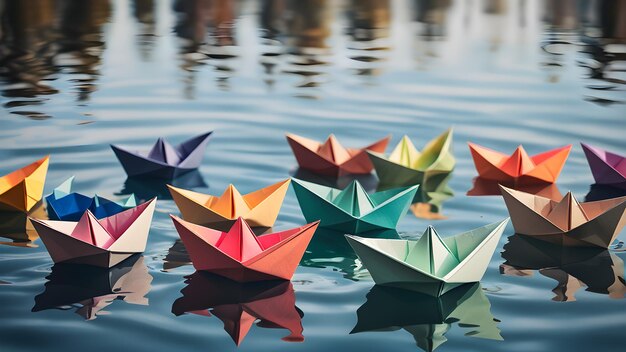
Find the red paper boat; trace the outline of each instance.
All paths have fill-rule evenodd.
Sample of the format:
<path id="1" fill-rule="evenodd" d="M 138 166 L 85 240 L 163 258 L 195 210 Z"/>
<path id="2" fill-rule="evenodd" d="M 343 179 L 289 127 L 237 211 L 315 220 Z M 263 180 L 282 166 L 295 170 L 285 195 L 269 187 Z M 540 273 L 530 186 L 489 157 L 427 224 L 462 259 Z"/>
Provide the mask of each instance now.
<path id="1" fill-rule="evenodd" d="M 554 183 L 558 177 L 562 169 L 571 149 L 571 145 L 566 146 L 532 156 L 529 156 L 521 145 L 509 156 L 472 143 L 468 143 L 477 170 L 480 177 L 501 182 L 513 182 L 523 184 L 546 183 Z"/>
<path id="2" fill-rule="evenodd" d="M 342 146 L 332 133 L 324 143 L 322 143 L 303 137 L 287 133 L 286 137 L 300 167 L 314 173 L 327 176 L 338 177 L 353 174 L 369 174 L 373 170 L 373 166 L 366 152 L 371 151 L 383 154 L 390 139 L 390 135 L 368 146 L 361 148 L 346 148 Z"/>
<path id="3" fill-rule="evenodd" d="M 246 282 L 281 279 L 290 280 L 294 273 L 320 221 L 296 228 L 280 232 L 256 236 L 246 222 L 240 216 L 227 233 L 191 223 L 174 216 L 170 215 L 196 270 L 208 271 L 239 282 Z"/>

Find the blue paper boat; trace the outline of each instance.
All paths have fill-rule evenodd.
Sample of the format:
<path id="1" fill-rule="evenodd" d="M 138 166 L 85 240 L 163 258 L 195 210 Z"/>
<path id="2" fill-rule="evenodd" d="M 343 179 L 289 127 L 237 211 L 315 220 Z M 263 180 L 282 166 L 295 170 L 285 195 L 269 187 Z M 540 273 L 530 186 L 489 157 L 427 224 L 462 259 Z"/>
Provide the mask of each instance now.
<path id="1" fill-rule="evenodd" d="M 172 179 L 196 169 L 200 166 L 208 142 L 212 131 L 190 139 L 178 145 L 174 146 L 169 143 L 160 137 L 150 150 L 146 152 L 132 151 L 113 145 L 111 147 L 122 165 L 124 169 L 129 177 L 149 177 L 167 179 Z"/>
<path id="2" fill-rule="evenodd" d="M 131 194 L 128 198 L 117 202 L 96 195 L 91 197 L 78 193 L 72 191 L 72 186 L 74 179 L 74 175 L 54 189 L 52 193 L 45 198 L 48 205 L 47 209 L 50 220 L 74 221 L 78 221 L 86 210 L 90 210 L 95 217 L 99 219 L 111 216 L 133 207 L 137 206 L 135 196 Z"/>

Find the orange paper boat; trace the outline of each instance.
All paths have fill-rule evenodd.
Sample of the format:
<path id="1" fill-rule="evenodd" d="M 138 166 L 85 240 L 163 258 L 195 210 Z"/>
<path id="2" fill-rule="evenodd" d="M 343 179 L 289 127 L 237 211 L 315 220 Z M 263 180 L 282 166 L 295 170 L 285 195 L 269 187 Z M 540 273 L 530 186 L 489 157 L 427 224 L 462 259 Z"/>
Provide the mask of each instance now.
<path id="1" fill-rule="evenodd" d="M 153 199 L 138 206 L 99 220 L 88 210 L 83 215 L 78 222 L 41 220 L 30 218 L 54 262 L 59 263 L 63 262 L 67 263 L 86 264 L 101 267 L 112 267 L 134 254 L 145 251 L 148 234 L 157 199 Z"/>
<path id="2" fill-rule="evenodd" d="M 472 143 L 468 143 L 479 176 L 485 179 L 493 180 L 501 182 L 513 182 L 523 184 L 546 183 L 554 183 L 558 177 L 562 169 L 571 149 L 571 145 L 566 146 L 532 156 L 529 156 L 521 145 L 509 156 Z"/>
<path id="3" fill-rule="evenodd" d="M 579 203 L 570 192 L 561 201 L 554 201 L 550 199 L 511 189 L 501 186 L 501 191 L 510 215 L 516 233 L 531 236 L 542 240 L 567 246 L 608 248 L 617 237 L 626 223 L 626 197 L 622 197 L 593 202 Z"/>
<path id="4" fill-rule="evenodd" d="M 191 223 L 174 216 L 170 215 L 196 269 L 213 273 L 240 282 L 248 282 L 281 279 L 290 280 L 294 273 L 317 227 L 320 222 L 311 223 L 301 227 L 279 232 L 256 236 L 245 221 L 240 216 L 228 232 L 223 232 Z"/>
<path id="5" fill-rule="evenodd" d="M 384 153 L 391 136 L 388 136 L 372 144 L 362 148 L 345 148 L 338 141 L 332 133 L 323 144 L 319 142 L 306 138 L 292 134 L 287 134 L 286 138 L 296 158 L 300 168 L 305 169 L 317 174 L 321 174 L 326 176 L 339 177 L 352 174 L 369 174 L 373 170 L 373 166 L 366 152 L 371 151 L 379 153 Z"/>
<path id="6" fill-rule="evenodd" d="M 229 185 L 221 196 L 215 196 L 178 188 L 168 185 L 170 192 L 184 219 L 193 223 L 212 227 L 224 230 L 229 229 L 238 217 L 243 217 L 251 227 L 272 227 L 277 218 L 284 198 L 290 183 L 288 179 L 242 196 L 233 185 Z"/>
<path id="7" fill-rule="evenodd" d="M 0 177 L 0 211 L 16 211 L 27 212 L 42 198 L 45 180 L 49 163 L 49 155 L 39 160 L 4 176 Z"/>

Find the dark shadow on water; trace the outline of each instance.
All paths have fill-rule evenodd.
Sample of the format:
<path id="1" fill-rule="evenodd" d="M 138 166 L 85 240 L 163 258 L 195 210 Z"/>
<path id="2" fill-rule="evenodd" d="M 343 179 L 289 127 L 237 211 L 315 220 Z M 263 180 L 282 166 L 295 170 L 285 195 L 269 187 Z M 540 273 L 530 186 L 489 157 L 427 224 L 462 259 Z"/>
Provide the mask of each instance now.
<path id="1" fill-rule="evenodd" d="M 359 333 L 369 331 L 392 331 L 403 329 L 413 335 L 417 346 L 426 351 L 434 351 L 448 340 L 445 335 L 455 323 L 460 327 L 470 329 L 464 336 L 476 337 L 495 340 L 502 340 L 497 324 L 499 321 L 494 318 L 490 311 L 491 306 L 479 283 L 461 285 L 439 297 L 432 296 L 401 289 L 375 285 L 367 295 L 367 300 L 357 311 L 358 322 L 350 333 Z"/>
<path id="2" fill-rule="evenodd" d="M 301 260 L 300 265 L 308 267 L 319 268 L 330 268 L 342 272 L 345 278 L 352 280 L 358 280 L 365 275 L 368 275 L 366 269 L 357 263 L 358 258 L 354 251 L 350 246 L 345 238 L 345 233 L 328 229 L 318 228 Z M 362 237 L 377 238 L 400 239 L 398 233 L 394 230 L 388 230 L 384 231 L 375 231 L 358 234 Z"/>
<path id="3" fill-rule="evenodd" d="M 589 191 L 585 197 L 585 202 L 596 201 L 626 196 L 626 189 L 622 189 L 609 186 L 608 185 L 592 184 Z"/>
<path id="4" fill-rule="evenodd" d="M 516 234 L 510 237 L 508 242 L 504 247 L 502 257 L 506 260 L 500 267 L 501 274 L 512 276 L 520 276 L 524 277 L 533 275 L 535 271 L 558 282 L 557 286 L 552 291 L 555 295 L 552 299 L 556 301 L 576 301 L 575 295 L 577 291 L 586 286 L 586 291 L 602 294 L 607 294 L 612 298 L 618 299 L 623 298 L 626 293 L 626 283 L 624 279 L 624 264 L 621 258 L 607 249 L 576 247 L 564 247 Z"/>
<path id="5" fill-rule="evenodd" d="M 9 239 L 12 242 L 2 241 L 0 239 L 0 244 L 5 245 L 23 247 L 38 247 L 33 242 L 39 237 L 32 224 L 28 218 L 31 217 L 39 219 L 46 219 L 48 218 L 43 201 L 39 201 L 28 213 L 17 212 L 0 211 L 0 237 Z"/>
<path id="6" fill-rule="evenodd" d="M 204 272 L 196 272 L 186 278 L 187 286 L 181 290 L 182 296 L 175 301 L 172 306 L 172 313 L 178 316 L 188 313 L 203 315 L 209 317 L 214 315 L 224 323 L 224 329 L 238 346 L 242 343 L 253 324 L 261 328 L 284 329 L 289 330 L 289 335 L 281 339 L 290 342 L 299 342 L 304 341 L 302 322 L 303 312 L 295 306 L 295 294 L 291 282 L 279 280 L 258 282 L 242 284 L 219 276 Z"/>
<path id="7" fill-rule="evenodd" d="M 556 184 L 549 184 L 545 183 L 533 185 L 523 185 L 507 183 L 484 179 L 480 177 L 473 178 L 473 186 L 467 193 L 468 196 L 498 196 L 502 195 L 498 186 L 499 184 L 509 188 L 555 200 L 561 200 L 563 196 L 558 188 Z"/>
<path id="8" fill-rule="evenodd" d="M 48 281 L 45 285 L 45 291 L 35 297 L 35 305 L 31 310 L 35 312 L 50 309 L 73 310 L 87 320 L 94 320 L 97 316 L 107 313 L 104 309 L 118 299 L 131 304 L 148 305 L 147 295 L 151 288 L 152 277 L 148 272 L 143 256 L 137 254 L 127 259 L 114 267 L 109 269 L 77 264 L 54 264 L 51 274 L 47 277 Z"/>
<path id="9" fill-rule="evenodd" d="M 378 182 L 378 180 L 374 174 L 360 175 L 351 175 L 338 178 L 333 178 L 321 176 L 300 168 L 298 168 L 291 172 L 290 171 L 291 176 L 298 179 L 323 185 L 329 187 L 340 189 L 346 188 L 352 181 L 357 180 L 367 192 L 375 192 Z"/>
<path id="10" fill-rule="evenodd" d="M 167 186 L 168 184 L 176 187 L 188 189 L 197 188 L 207 188 L 209 187 L 198 170 L 194 170 L 171 180 L 167 180 L 154 178 L 127 178 L 121 191 L 115 194 L 118 195 L 127 195 L 134 194 L 137 198 L 139 202 L 143 202 L 157 196 L 160 199 L 171 200 L 172 198 Z"/>

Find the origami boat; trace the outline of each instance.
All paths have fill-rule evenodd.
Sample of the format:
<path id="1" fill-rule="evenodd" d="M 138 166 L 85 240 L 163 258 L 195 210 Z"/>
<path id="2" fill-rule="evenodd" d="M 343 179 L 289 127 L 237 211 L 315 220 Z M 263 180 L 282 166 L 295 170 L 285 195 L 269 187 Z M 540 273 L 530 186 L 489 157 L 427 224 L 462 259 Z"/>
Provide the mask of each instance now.
<path id="1" fill-rule="evenodd" d="M 505 261 L 500 267 L 501 273 L 510 276 L 530 277 L 536 271 L 540 274 L 559 282 L 552 291 L 556 294 L 551 300 L 560 301 L 574 301 L 576 292 L 582 288 L 586 291 L 602 294 L 608 294 L 611 298 L 621 299 L 626 295 L 626 285 L 623 260 L 610 250 L 594 247 L 567 247 L 539 240 L 533 237 L 520 235 L 512 235 L 504 246 L 502 257 Z"/>
<path id="2" fill-rule="evenodd" d="M 558 177 L 562 169 L 571 149 L 571 145 L 566 146 L 532 156 L 529 156 L 521 145 L 509 156 L 472 143 L 468 143 L 476 168 L 480 177 L 505 183 L 510 182 L 523 184 L 546 183 L 554 183 Z"/>
<path id="3" fill-rule="evenodd" d="M 566 246 L 595 246 L 607 248 L 613 243 L 626 223 L 626 197 L 622 197 L 593 202 L 579 203 L 570 192 L 559 201 L 554 201 L 550 199 L 511 189 L 501 186 L 501 192 L 511 217 L 515 232 L 521 234 L 531 236 L 546 241 Z"/>
<path id="4" fill-rule="evenodd" d="M 321 174 L 326 176 L 339 177 L 352 174 L 368 174 L 372 172 L 373 167 L 367 155 L 366 150 L 383 153 L 390 139 L 390 135 L 368 146 L 361 148 L 346 148 L 342 146 L 332 133 L 324 143 L 319 142 L 292 134 L 287 134 L 286 138 L 295 156 L 300 168 L 304 169 L 317 174 Z"/>
<path id="5" fill-rule="evenodd" d="M 44 185 L 49 163 L 49 155 L 43 158 L 4 176 L 0 177 L 0 211 L 16 211 L 27 212 L 37 203 L 41 200 L 43 193 Z"/>
<path id="6" fill-rule="evenodd" d="M 30 219 L 55 263 L 67 263 L 86 264 L 101 267 L 110 268 L 136 253 L 144 252 L 149 230 L 156 203 L 155 198 L 138 206 L 99 220 L 88 210 L 84 214 L 78 222 Z"/>
<path id="7" fill-rule="evenodd" d="M 290 281 L 318 225 L 318 221 L 296 228 L 284 231 L 256 236 L 245 221 L 240 216 L 227 233 L 191 223 L 174 216 L 170 215 L 196 270 L 207 271 L 240 282 L 246 282 L 281 279 Z"/>
<path id="8" fill-rule="evenodd" d="M 439 297 L 434 297 L 420 293 L 392 287 L 374 286 L 367 295 L 367 300 L 357 311 L 358 322 L 350 334 L 368 331 L 379 331 L 384 332 L 396 330 L 401 328 L 413 335 L 417 345 L 425 351 L 434 351 L 448 340 L 445 336 L 455 322 L 458 326 L 471 330 L 464 335 L 474 337 L 495 340 L 503 340 L 498 327 L 498 322 L 490 311 L 491 305 L 479 283 L 463 285 Z"/>
<path id="9" fill-rule="evenodd" d="M 356 180 L 343 190 L 336 189 L 300 180 L 293 179 L 293 186 L 304 217 L 308 222 L 319 220 L 322 227 L 354 234 L 383 229 L 395 229 L 401 217 L 406 214 L 418 189 L 417 185 L 368 194 Z"/>
<path id="10" fill-rule="evenodd" d="M 48 281 L 45 285 L 45 291 L 35 297 L 35 305 L 31 310 L 35 312 L 62 307 L 75 307 L 77 303 L 81 306 L 75 312 L 87 320 L 92 320 L 108 312 L 103 310 L 116 301 L 123 301 L 130 304 L 141 305 L 148 305 L 148 300 L 146 296 L 150 290 L 152 279 L 141 255 L 134 255 L 112 268 L 102 268 L 90 266 L 77 265 L 55 264 L 52 268 L 51 274 L 47 277 Z"/>
<path id="11" fill-rule="evenodd" d="M 226 230 L 230 228 L 238 217 L 243 217 L 251 227 L 271 227 L 276 220 L 290 183 L 288 179 L 244 195 L 241 195 L 231 183 L 220 197 L 178 188 L 168 185 L 171 194 L 184 219 L 193 223 Z"/>
<path id="12" fill-rule="evenodd" d="M 173 146 L 162 138 L 159 138 L 152 148 L 147 152 L 131 151 L 114 145 L 110 145 L 123 167 L 129 177 L 135 177 L 142 176 L 166 179 L 172 179 L 198 168 L 201 164 L 206 146 L 212 133 L 212 131 L 190 139 L 176 146 Z"/>
<path id="13" fill-rule="evenodd" d="M 5 211 L 0 211 L 0 245 L 6 245 L 20 247 L 38 247 L 38 245 L 34 243 L 39 237 L 28 217 L 44 219 L 48 216 L 43 202 L 39 202 L 27 212 Z M 11 241 L 3 241 L 4 237 Z"/>
<path id="14" fill-rule="evenodd" d="M 439 296 L 463 284 L 480 281 L 485 272 L 508 220 L 491 224 L 460 234 L 442 239 L 430 225 L 419 240 L 409 240 L 375 239 L 346 235 L 348 241 L 370 273 L 376 284 L 413 290 L 435 296 Z"/>
<path id="15" fill-rule="evenodd" d="M 388 157 L 383 154 L 372 151 L 367 151 L 381 184 L 386 185 L 392 185 L 397 187 L 404 186 L 409 186 L 422 183 L 426 178 L 439 174 L 449 174 L 453 169 L 455 165 L 455 159 L 451 150 L 453 131 L 450 129 L 439 136 L 427 143 L 422 152 L 418 151 L 408 136 L 405 135 Z"/>
<path id="16" fill-rule="evenodd" d="M 117 202 L 98 196 L 91 197 L 78 193 L 72 191 L 74 176 L 72 176 L 56 188 L 55 188 L 51 194 L 45 197 L 46 201 L 48 205 L 47 209 L 50 220 L 74 221 L 78 221 L 86 210 L 90 210 L 93 215 L 98 219 L 114 215 L 125 210 L 136 206 L 136 200 L 133 194 L 121 201 Z"/>
<path id="17" fill-rule="evenodd" d="M 209 316 L 214 315 L 224 323 L 224 329 L 239 347 L 254 324 L 262 328 L 279 328 L 288 330 L 290 334 L 281 340 L 293 342 L 300 342 L 304 340 L 302 333 L 303 329 L 301 321 L 303 314 L 295 305 L 295 295 L 291 281 L 268 281 L 248 283 L 240 283 L 205 272 L 196 272 L 186 279 L 187 286 L 180 291 L 184 295 L 173 303 L 172 312 L 177 316 L 187 313 Z"/>
<path id="18" fill-rule="evenodd" d="M 626 157 L 604 150 L 600 148 L 581 143 L 584 152 L 595 180 L 596 184 L 608 185 L 614 187 L 626 189 Z"/>

